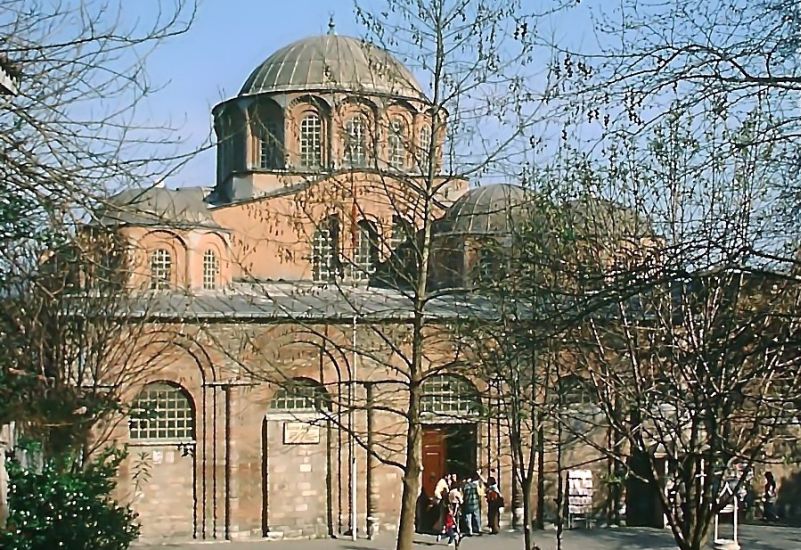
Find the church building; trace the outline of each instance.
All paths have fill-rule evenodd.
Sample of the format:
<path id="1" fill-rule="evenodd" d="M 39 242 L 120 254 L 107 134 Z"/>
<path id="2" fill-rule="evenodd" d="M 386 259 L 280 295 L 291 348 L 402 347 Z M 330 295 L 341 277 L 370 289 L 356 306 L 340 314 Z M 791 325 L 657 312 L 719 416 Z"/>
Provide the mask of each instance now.
<path id="1" fill-rule="evenodd" d="M 437 220 L 432 226 L 431 289 L 469 283 L 475 264 L 474 242 L 508 231 L 508 214 L 523 197 L 522 189 L 508 184 L 468 189 L 467 181 L 438 174 L 448 161 L 443 153 L 448 113 L 435 112 L 422 87 L 408 69 L 381 48 L 333 33 L 295 41 L 272 54 L 249 75 L 238 95 L 217 105 L 212 112 L 218 141 L 215 187 L 130 190 L 115 197 L 99 221 L 119 231 L 133 246 L 133 286 L 147 289 L 148 303 L 140 313 L 171 337 L 146 343 L 138 361 L 147 366 L 143 378 L 130 388 L 131 414 L 114 428 L 111 440 L 129 447 L 119 489 L 139 513 L 144 539 L 224 539 L 306 536 L 340 536 L 396 527 L 398 520 L 404 447 L 404 348 L 413 304 L 400 277 L 380 276 L 397 270 L 425 219 Z M 491 406 L 492 390 L 459 361 L 462 353 L 439 326 L 459 317 L 458 300 L 443 294 L 425 304 L 435 327 L 426 332 L 426 378 L 423 383 L 422 490 L 429 497 L 442 474 L 480 472 L 498 477 L 509 500 L 511 472 L 500 422 L 480 412 Z"/>

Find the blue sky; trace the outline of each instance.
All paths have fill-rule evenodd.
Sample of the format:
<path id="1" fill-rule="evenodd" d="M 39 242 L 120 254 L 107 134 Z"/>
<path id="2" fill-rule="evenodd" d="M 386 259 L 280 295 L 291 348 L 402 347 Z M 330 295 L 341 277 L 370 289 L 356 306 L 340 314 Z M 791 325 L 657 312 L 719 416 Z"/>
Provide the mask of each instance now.
<path id="1" fill-rule="evenodd" d="M 359 36 L 363 33 L 355 21 L 353 0 L 199 0 L 199 6 L 193 26 L 187 33 L 162 44 L 148 58 L 148 73 L 154 84 L 161 85 L 162 89 L 145 106 L 139 114 L 149 124 L 160 125 L 164 124 L 177 129 L 186 150 L 208 141 L 211 130 L 211 108 L 217 103 L 236 94 L 251 71 L 278 48 L 303 37 L 327 32 L 329 17 L 333 14 L 338 34 Z M 166 182 L 169 187 L 193 185 L 214 185 L 214 151 L 208 150 L 197 155 L 179 172 L 169 177 Z M 581 36 L 576 30 L 576 14 L 573 10 L 569 26 L 558 20 L 550 21 L 551 29 L 545 30 L 546 34 Z M 360 4 L 382 5 L 382 0 L 368 0 Z M 128 15 L 136 15 L 137 10 L 129 4 Z M 152 8 L 153 3 L 138 4 Z"/>
<path id="2" fill-rule="evenodd" d="M 357 36 L 361 30 L 355 25 L 352 0 L 200 0 L 196 20 L 187 34 L 174 38 L 160 46 L 148 58 L 148 72 L 153 82 L 164 87 L 148 103 L 144 116 L 157 125 L 166 120 L 186 138 L 188 146 L 199 144 L 209 135 L 211 124 L 211 108 L 221 100 L 235 95 L 251 71 L 276 49 L 302 37 L 326 33 L 330 13 L 334 13 L 337 33 Z M 192 160 L 183 170 L 168 180 L 169 186 L 214 184 L 214 151 L 205 151 Z"/>

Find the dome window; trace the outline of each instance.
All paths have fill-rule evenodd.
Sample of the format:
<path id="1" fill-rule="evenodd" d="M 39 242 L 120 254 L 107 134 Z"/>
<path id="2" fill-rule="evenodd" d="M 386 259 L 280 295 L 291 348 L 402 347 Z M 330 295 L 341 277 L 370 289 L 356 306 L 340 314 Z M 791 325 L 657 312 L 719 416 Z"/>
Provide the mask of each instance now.
<path id="1" fill-rule="evenodd" d="M 218 285 L 219 273 L 219 262 L 217 254 L 212 250 L 206 250 L 203 257 L 203 289 L 210 290 L 216 289 Z"/>
<path id="2" fill-rule="evenodd" d="M 161 248 L 153 251 L 150 257 L 150 288 L 154 290 L 168 289 L 171 284 L 172 260 L 172 256 L 169 250 Z"/>
<path id="3" fill-rule="evenodd" d="M 430 126 L 426 125 L 420 129 L 419 138 L 419 147 L 420 153 L 418 157 L 419 165 L 422 174 L 428 174 L 431 158 L 430 158 L 432 139 L 432 135 Z"/>
<path id="4" fill-rule="evenodd" d="M 405 140 L 406 142 L 406 130 L 404 122 L 400 119 L 395 118 L 391 121 L 389 129 L 388 144 L 388 161 L 391 168 L 400 171 L 405 170 L 407 162 Z"/>
<path id="5" fill-rule="evenodd" d="M 283 129 L 277 120 L 267 120 L 262 126 L 259 133 L 259 167 L 263 169 L 283 169 Z"/>
<path id="6" fill-rule="evenodd" d="M 300 127 L 300 138 L 299 142 L 300 162 L 300 166 L 304 168 L 319 168 L 322 164 L 322 124 L 319 115 L 315 113 L 309 113 L 301 120 Z"/>
<path id="7" fill-rule="evenodd" d="M 356 281 L 367 281 L 374 272 L 378 262 L 379 252 L 379 236 L 375 224 L 368 220 L 362 220 L 358 222 L 357 227 L 352 269 L 351 278 Z"/>
<path id="8" fill-rule="evenodd" d="M 332 281 L 336 279 L 339 273 L 339 235 L 340 229 L 338 216 L 335 215 L 327 217 L 317 228 L 313 236 L 312 249 L 312 273 L 315 281 Z"/>
<path id="9" fill-rule="evenodd" d="M 346 156 L 345 161 L 346 165 L 352 167 L 365 167 L 367 164 L 367 146 L 368 140 L 366 119 L 362 116 L 356 116 L 347 121 L 345 128 L 346 135 L 345 152 Z"/>

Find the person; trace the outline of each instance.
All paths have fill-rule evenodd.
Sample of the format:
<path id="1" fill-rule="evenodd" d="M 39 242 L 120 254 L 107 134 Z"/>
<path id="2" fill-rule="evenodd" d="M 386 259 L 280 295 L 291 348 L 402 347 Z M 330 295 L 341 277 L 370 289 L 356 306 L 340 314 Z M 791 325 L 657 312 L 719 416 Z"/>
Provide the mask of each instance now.
<path id="1" fill-rule="evenodd" d="M 489 526 L 492 534 L 498 534 L 500 530 L 499 526 L 501 510 L 504 506 L 504 499 L 500 492 L 497 481 L 494 477 L 490 476 L 487 480 L 486 496 L 488 512 L 487 517 Z"/>
<path id="2" fill-rule="evenodd" d="M 437 483 L 434 490 L 433 504 L 436 508 L 437 517 L 434 523 L 433 529 L 437 534 L 437 543 L 446 533 L 446 520 L 448 508 L 448 497 L 451 485 L 451 474 L 444 474 Z"/>
<path id="3" fill-rule="evenodd" d="M 774 521 L 778 520 L 775 509 L 777 494 L 777 485 L 774 477 L 771 471 L 766 471 L 765 476 L 766 482 L 764 488 L 764 500 L 763 521 Z"/>
<path id="4" fill-rule="evenodd" d="M 465 523 L 465 536 L 471 536 L 474 534 L 481 535 L 481 520 L 480 515 L 481 499 L 479 489 L 479 477 L 476 473 L 468 476 L 463 489 L 463 499 L 462 511 Z"/>
<path id="5" fill-rule="evenodd" d="M 448 494 L 448 502 L 451 509 L 456 508 L 460 508 L 463 503 L 463 496 L 462 492 L 459 487 L 458 475 L 452 474 L 451 481 L 450 490 Z"/>
<path id="6" fill-rule="evenodd" d="M 443 524 L 445 533 L 448 537 L 447 545 L 454 544 L 457 540 L 458 532 L 457 528 L 458 506 L 454 508 L 448 507 L 446 512 L 446 516 Z"/>

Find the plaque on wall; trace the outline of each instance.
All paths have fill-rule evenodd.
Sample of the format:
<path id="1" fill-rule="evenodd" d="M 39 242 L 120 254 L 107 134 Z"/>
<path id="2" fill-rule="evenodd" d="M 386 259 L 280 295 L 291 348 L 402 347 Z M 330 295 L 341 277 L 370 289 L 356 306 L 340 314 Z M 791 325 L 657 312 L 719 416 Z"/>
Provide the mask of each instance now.
<path id="1" fill-rule="evenodd" d="M 287 445 L 311 445 L 320 443 L 320 434 L 319 427 L 314 425 L 302 422 L 284 422 L 283 443 Z"/>

